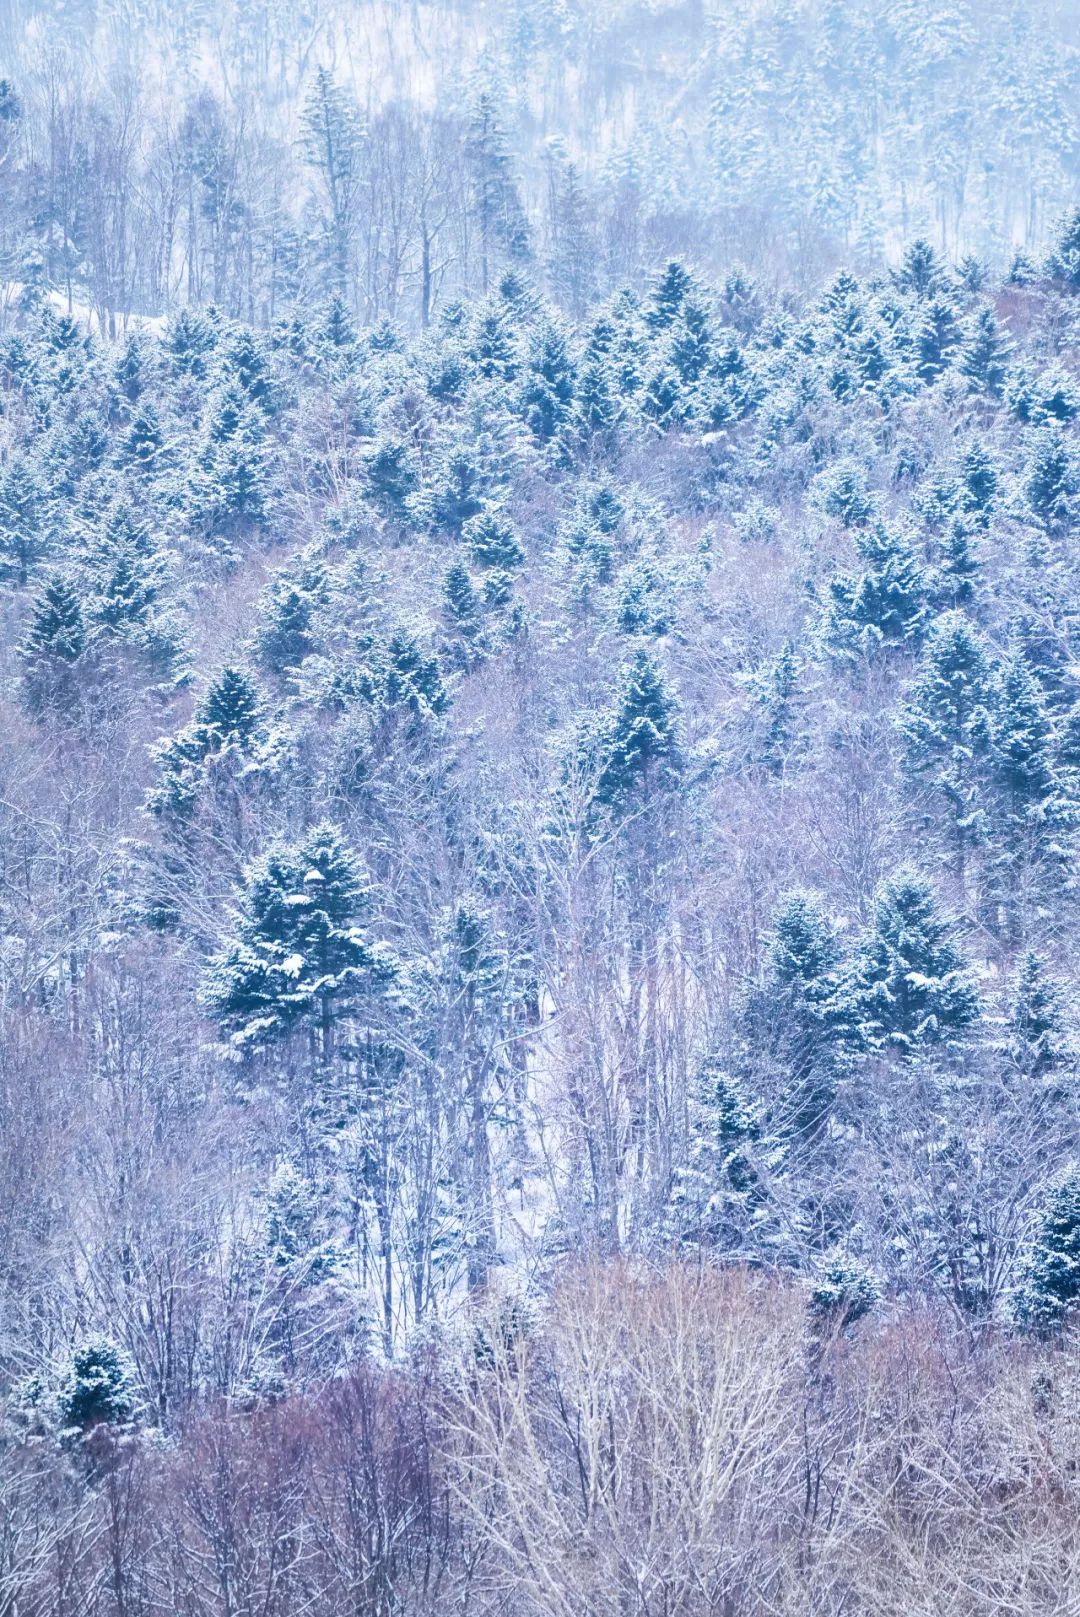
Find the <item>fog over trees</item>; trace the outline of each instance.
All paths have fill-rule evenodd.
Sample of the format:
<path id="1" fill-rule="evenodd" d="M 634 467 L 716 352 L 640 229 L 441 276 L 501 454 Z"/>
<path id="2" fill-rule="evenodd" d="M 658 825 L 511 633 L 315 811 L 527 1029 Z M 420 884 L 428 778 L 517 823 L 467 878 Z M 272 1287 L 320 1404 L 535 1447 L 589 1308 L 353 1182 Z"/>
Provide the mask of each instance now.
<path id="1" fill-rule="evenodd" d="M 1080 891 L 1080 140 L 1076 132 L 1080 15 L 1071 4 L 881 0 L 507 0 L 501 3 L 4 4 L 0 49 L 0 1617 L 440 1617 L 463 1611 L 522 1617 L 976 1617 L 1073 1611 L 1080 1577 Z"/>

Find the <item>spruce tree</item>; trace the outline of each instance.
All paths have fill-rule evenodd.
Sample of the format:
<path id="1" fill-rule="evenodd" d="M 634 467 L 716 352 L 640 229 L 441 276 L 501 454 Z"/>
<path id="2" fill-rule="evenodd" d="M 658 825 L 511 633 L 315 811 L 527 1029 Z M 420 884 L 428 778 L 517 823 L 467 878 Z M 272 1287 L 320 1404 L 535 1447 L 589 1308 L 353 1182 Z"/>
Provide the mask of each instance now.
<path id="1" fill-rule="evenodd" d="M 136 1412 L 135 1372 L 129 1358 L 118 1345 L 102 1334 L 88 1337 L 75 1351 L 60 1384 L 58 1395 L 58 1411 L 61 1428 L 68 1433 L 84 1436 L 101 1426 L 120 1427 L 130 1423 Z"/>
<path id="2" fill-rule="evenodd" d="M 841 956 L 836 927 L 818 896 L 798 889 L 781 898 L 767 943 L 762 984 L 749 995 L 746 1032 L 752 1064 L 765 1060 L 771 1070 L 772 1106 L 779 1135 L 800 1145 L 812 1144 L 824 1131 L 832 1110 L 843 1030 L 839 972 Z"/>
<path id="3" fill-rule="evenodd" d="M 247 875 L 239 899 L 238 924 L 233 942 L 209 963 L 204 985 L 205 1002 L 239 1051 L 262 1048 L 303 1027 L 312 1033 L 324 1064 L 332 1058 L 337 1025 L 357 1007 L 361 999 L 383 987 L 394 973 L 388 952 L 367 939 L 361 924 L 369 905 L 366 881 L 357 858 L 335 826 L 325 821 L 296 844 L 285 844 L 254 863 Z"/>
<path id="4" fill-rule="evenodd" d="M 830 582 L 830 600 L 824 617 L 823 638 L 827 650 L 839 657 L 871 656 L 919 642 L 926 617 L 927 580 L 905 532 L 878 522 L 856 534 L 856 547 L 863 565 L 861 572 L 844 574 Z"/>
<path id="5" fill-rule="evenodd" d="M 521 394 L 521 404 L 525 421 L 539 442 L 544 445 L 550 444 L 563 432 L 570 420 L 574 395 L 575 373 L 564 335 L 552 322 L 544 321 L 532 339 L 523 371 Z"/>
<path id="6" fill-rule="evenodd" d="M 887 880 L 875 895 L 873 923 L 859 951 L 850 985 L 843 998 L 843 1012 L 850 1020 L 856 1048 L 911 1057 L 925 1047 L 947 1044 L 968 1031 L 980 1017 L 980 1003 L 971 975 L 951 938 L 951 924 L 941 913 L 932 887 L 918 872 L 906 867 Z"/>
<path id="7" fill-rule="evenodd" d="M 1063 1170 L 1047 1189 L 1043 1208 L 1035 1229 L 1031 1251 L 1017 1299 L 1017 1318 L 1029 1329 L 1043 1336 L 1055 1335 L 1073 1317 L 1080 1301 L 1080 1169 L 1072 1165 Z"/>
<path id="8" fill-rule="evenodd" d="M 985 775 L 991 737 L 990 711 L 992 700 L 990 663 L 984 639 L 961 612 L 951 611 L 941 614 L 931 626 L 920 667 L 898 718 L 907 768 L 913 776 L 928 782 L 931 823 L 938 822 L 943 852 L 950 861 L 957 880 L 963 883 L 969 854 L 984 839 L 986 810 Z"/>
<path id="9" fill-rule="evenodd" d="M 34 569 L 47 553 L 48 545 L 45 524 L 45 493 L 38 470 L 25 455 L 13 454 L 0 474 L 0 580 L 24 587 Z"/>
<path id="10" fill-rule="evenodd" d="M 622 671 L 619 694 L 609 723 L 604 759 L 594 797 L 599 806 L 621 811 L 647 799 L 655 789 L 667 787 L 677 776 L 680 768 L 677 705 L 658 662 L 645 649 L 639 649 Z"/>
<path id="11" fill-rule="evenodd" d="M 704 1060 L 690 1092 L 687 1160 L 674 1176 L 669 1215 L 672 1232 L 680 1243 L 694 1249 L 732 1255 L 744 1251 L 747 1237 L 765 1194 L 756 1161 L 761 1137 L 761 1119 L 738 1083 L 714 1056 Z"/>
<path id="12" fill-rule="evenodd" d="M 1063 1072 L 1074 1070 L 1077 1056 L 1066 1031 L 1064 1005 L 1065 993 L 1063 984 L 1047 972 L 1044 962 L 1035 952 L 1028 950 L 1022 956 L 1016 971 L 1010 998 L 1005 1051 L 1011 1069 L 1029 1082 L 1048 1083 Z"/>
<path id="13" fill-rule="evenodd" d="M 671 260 L 654 279 L 645 312 L 645 322 L 649 330 L 654 334 L 667 331 L 673 324 L 683 309 L 685 300 L 693 287 L 692 277 L 683 264 L 677 260 Z"/>
<path id="14" fill-rule="evenodd" d="M 968 324 L 959 360 L 959 369 L 973 390 L 997 399 L 1002 396 L 1008 368 L 1008 361 L 1013 345 L 999 323 L 991 306 L 987 305 L 979 310 Z"/>
<path id="15" fill-rule="evenodd" d="M 1064 529 L 1070 522 L 1077 494 L 1077 477 L 1073 458 L 1068 442 L 1059 427 L 1044 427 L 1036 433 L 1027 464 L 1024 489 L 1030 509 L 1051 534 Z"/>
<path id="16" fill-rule="evenodd" d="M 78 697 L 80 681 L 75 666 L 87 651 L 88 639 L 81 601 L 73 584 L 58 573 L 47 580 L 35 604 L 31 623 L 19 649 L 23 665 L 23 682 L 28 707 L 35 713 L 68 710 Z"/>
<path id="17" fill-rule="evenodd" d="M 524 551 L 514 526 L 498 507 L 488 507 L 464 525 L 463 537 L 474 563 L 482 568 L 503 571 L 511 571 L 521 566 L 525 559 Z"/>

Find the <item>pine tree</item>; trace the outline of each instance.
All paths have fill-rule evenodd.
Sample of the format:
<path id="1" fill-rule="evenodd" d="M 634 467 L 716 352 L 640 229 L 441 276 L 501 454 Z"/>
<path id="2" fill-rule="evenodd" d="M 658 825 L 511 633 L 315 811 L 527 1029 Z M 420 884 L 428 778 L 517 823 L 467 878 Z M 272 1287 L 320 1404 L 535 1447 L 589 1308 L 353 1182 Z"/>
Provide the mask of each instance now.
<path id="1" fill-rule="evenodd" d="M 1008 361 L 1013 345 L 1001 327 L 991 306 L 987 305 L 979 310 L 968 324 L 959 361 L 959 369 L 973 391 L 982 392 L 996 399 L 1002 396 L 1008 368 Z"/>
<path id="2" fill-rule="evenodd" d="M 961 466 L 964 506 L 982 525 L 986 524 L 993 509 L 1000 481 L 998 470 L 992 456 L 983 444 L 976 442 L 969 447 L 964 455 Z"/>
<path id="3" fill-rule="evenodd" d="M 972 978 L 950 937 L 951 925 L 941 914 L 931 885 L 914 870 L 903 868 L 881 886 L 875 897 L 873 925 L 861 948 L 842 1010 L 851 1020 L 856 1046 L 875 1052 L 894 1052 L 909 1058 L 922 1048 L 950 1042 L 971 1028 L 980 1016 L 980 1004 Z"/>
<path id="4" fill-rule="evenodd" d="M 670 350 L 671 363 L 684 387 L 691 387 L 699 383 L 709 368 L 712 360 L 713 342 L 709 315 L 704 306 L 696 300 L 685 298 L 673 326 Z"/>
<path id="5" fill-rule="evenodd" d="M 969 852 L 982 842 L 985 830 L 985 785 L 986 761 L 990 746 L 990 711 L 992 700 L 989 656 L 982 637 L 961 612 L 952 611 L 941 614 L 931 627 L 918 673 L 898 718 L 908 771 L 929 783 L 931 817 L 940 817 L 944 853 L 951 859 L 956 879 L 963 883 Z"/>
<path id="6" fill-rule="evenodd" d="M 258 664 L 269 673 L 278 676 L 297 667 L 316 649 L 318 616 L 328 599 L 328 583 L 325 569 L 319 560 L 301 559 L 297 565 L 282 569 L 273 577 L 260 602 L 260 622 L 253 638 L 253 649 Z"/>
<path id="7" fill-rule="evenodd" d="M 1046 1083 L 1064 1070 L 1074 1070 L 1076 1063 L 1076 1054 L 1068 1038 L 1065 1026 L 1063 983 L 1048 974 L 1041 958 L 1029 949 L 1022 956 L 1016 971 L 1009 1009 L 1006 1052 L 1011 1068 L 1029 1082 Z"/>
<path id="8" fill-rule="evenodd" d="M 1005 909 L 1014 940 L 1029 931 L 1031 904 L 1045 912 L 1060 899 L 1062 879 L 1070 852 L 1065 834 L 1074 816 L 1055 767 L 1052 728 L 1040 688 L 1022 655 L 1015 653 L 1006 660 L 998 676 L 993 715 L 990 755 L 992 789 L 991 828 L 996 851 L 993 869 L 995 889 Z"/>
<path id="9" fill-rule="evenodd" d="M 157 410 L 151 401 L 139 405 L 132 418 L 125 445 L 125 453 L 139 471 L 150 472 L 156 468 L 164 445 L 164 437 Z"/>
<path id="10" fill-rule="evenodd" d="M 432 523 L 439 529 L 455 537 L 460 536 L 466 524 L 482 512 L 488 490 L 485 486 L 482 466 L 472 445 L 461 442 L 451 442 L 437 459 L 425 501 Z"/>
<path id="11" fill-rule="evenodd" d="M 915 334 L 915 358 L 917 375 L 924 384 L 931 385 L 944 373 L 961 341 L 961 333 L 954 306 L 949 295 L 933 295 L 923 306 Z"/>
<path id="12" fill-rule="evenodd" d="M 389 706 L 405 706 L 415 718 L 422 719 L 440 716 L 447 706 L 447 696 L 439 672 L 437 659 L 426 652 L 418 639 L 402 628 L 392 635 L 387 646 L 388 666 L 386 680 L 386 696 Z"/>
<path id="13" fill-rule="evenodd" d="M 467 351 L 478 373 L 486 379 L 508 382 L 516 378 L 520 364 L 519 338 L 509 308 L 502 299 L 493 298 L 485 301 L 475 321 Z"/>
<path id="14" fill-rule="evenodd" d="M 880 1295 L 879 1286 L 866 1266 L 842 1252 L 833 1252 L 811 1285 L 809 1300 L 811 1316 L 816 1335 L 828 1337 L 848 1331 L 872 1310 Z"/>
<path id="15" fill-rule="evenodd" d="M 677 704 L 655 659 L 645 649 L 639 649 L 622 671 L 619 696 L 609 726 L 604 759 L 594 798 L 599 806 L 620 811 L 674 781 L 679 771 Z"/>
<path id="16" fill-rule="evenodd" d="M 768 667 L 762 691 L 762 702 L 766 724 L 760 751 L 761 762 L 774 774 L 782 772 L 798 742 L 794 727 L 800 669 L 792 642 L 786 641 L 777 657 Z"/>
<path id="17" fill-rule="evenodd" d="M 322 1062 L 328 1062 L 333 1054 L 337 1024 L 357 1007 L 361 999 L 387 984 L 395 969 L 387 952 L 367 939 L 360 924 L 369 904 L 366 882 L 356 857 L 334 825 L 323 822 L 297 844 L 283 845 L 258 861 L 249 869 L 240 897 L 236 939 L 209 964 L 204 987 L 205 1002 L 240 1051 L 267 1046 L 299 1028 L 307 1028 L 317 1040 Z"/>
<path id="18" fill-rule="evenodd" d="M 1048 267 L 1051 274 L 1072 290 L 1080 289 L 1080 209 L 1075 209 L 1063 220 L 1057 240 L 1048 258 Z"/>
<path id="19" fill-rule="evenodd" d="M 227 666 L 208 688 L 189 725 L 154 748 L 161 775 L 146 804 L 151 813 L 181 822 L 193 809 L 206 780 L 206 761 L 233 750 L 249 756 L 258 740 L 262 725 L 262 703 L 254 683 L 240 670 Z"/>
<path id="20" fill-rule="evenodd" d="M 1048 1188 L 1042 1212 L 1035 1229 L 1032 1249 L 1017 1299 L 1017 1317 L 1022 1324 L 1038 1334 L 1048 1336 L 1058 1332 L 1072 1317 L 1080 1300 L 1080 1169 L 1073 1164 L 1062 1171 Z"/>
<path id="21" fill-rule="evenodd" d="M 444 577 L 442 595 L 444 620 L 454 644 L 454 655 L 461 666 L 467 667 L 474 658 L 482 627 L 482 609 L 467 568 L 461 560 L 456 560 L 448 569 Z"/>

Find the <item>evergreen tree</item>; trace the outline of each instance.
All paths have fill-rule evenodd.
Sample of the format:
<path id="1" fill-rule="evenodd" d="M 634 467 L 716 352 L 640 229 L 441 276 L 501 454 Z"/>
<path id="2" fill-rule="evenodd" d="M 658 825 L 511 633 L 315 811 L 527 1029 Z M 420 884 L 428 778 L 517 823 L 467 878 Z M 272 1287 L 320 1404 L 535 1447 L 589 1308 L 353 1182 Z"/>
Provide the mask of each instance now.
<path id="1" fill-rule="evenodd" d="M 795 890 L 781 899 L 767 944 L 763 982 L 750 996 L 746 1017 L 751 1062 L 765 1061 L 772 1070 L 772 1107 L 780 1136 L 802 1147 L 819 1139 L 828 1122 L 833 1105 L 842 1032 L 839 967 L 842 960 L 835 926 L 817 895 Z"/>
<path id="2" fill-rule="evenodd" d="M 464 525 L 463 537 L 475 564 L 485 569 L 511 571 L 521 566 L 526 557 L 514 526 L 497 507 L 488 507 Z"/>
<path id="3" fill-rule="evenodd" d="M 957 880 L 963 883 L 969 852 L 982 841 L 985 829 L 985 771 L 990 742 L 990 708 L 992 700 L 989 657 L 982 637 L 961 612 L 949 611 L 937 618 L 930 629 L 921 665 L 898 720 L 909 771 L 929 784 L 931 818 L 940 817 L 944 851 L 951 860 Z"/>
<path id="4" fill-rule="evenodd" d="M 1058 1331 L 1071 1319 L 1080 1300 L 1080 1171 L 1073 1165 L 1063 1170 L 1048 1188 L 1043 1209 L 1034 1233 L 1033 1245 L 1017 1300 L 1017 1315 L 1020 1322 L 1040 1335 L 1050 1335 Z"/>
<path id="5" fill-rule="evenodd" d="M 297 565 L 282 569 L 273 577 L 260 603 L 260 622 L 253 639 L 253 649 L 258 664 L 269 673 L 279 676 L 288 670 L 297 668 L 316 648 L 318 615 L 328 601 L 328 583 L 325 569 L 319 560 L 301 559 Z"/>
<path id="6" fill-rule="evenodd" d="M 350 286 L 354 237 L 359 225 L 359 202 L 363 183 L 362 152 L 364 133 L 358 108 L 350 92 L 337 84 L 324 66 L 317 69 L 301 114 L 301 139 L 305 159 L 319 183 L 323 233 L 329 270 L 337 293 L 345 297 Z"/>
<path id="7" fill-rule="evenodd" d="M 926 299 L 944 287 L 946 283 L 945 271 L 932 247 L 923 237 L 910 244 L 904 253 L 900 267 L 892 276 L 899 289 L 920 299 Z"/>
<path id="8" fill-rule="evenodd" d="M 873 656 L 877 651 L 905 647 L 921 638 L 926 612 L 925 602 L 927 582 L 906 533 L 879 522 L 856 533 L 856 547 L 863 564 L 861 572 L 841 575 L 830 583 L 831 598 L 825 613 L 823 636 L 826 649 L 838 657 Z"/>
<path id="9" fill-rule="evenodd" d="M 371 445 L 364 462 L 364 472 L 367 491 L 375 504 L 384 514 L 394 520 L 402 520 L 406 515 L 409 500 L 418 487 L 419 476 L 411 444 L 382 433 Z"/>
<path id="10" fill-rule="evenodd" d="M 47 580 L 36 602 L 29 629 L 19 649 L 23 664 L 23 678 L 28 706 L 35 713 L 69 708 L 79 694 L 79 680 L 74 668 L 86 651 L 88 640 L 81 601 L 73 585 L 58 573 Z"/>
<path id="11" fill-rule="evenodd" d="M 525 421 L 541 444 L 548 445 L 561 436 L 570 419 L 574 396 L 575 374 L 563 333 L 552 323 L 544 320 L 531 342 L 522 377 L 521 403 Z"/>
<path id="12" fill-rule="evenodd" d="M 940 912 L 931 886 L 916 871 L 903 868 L 881 886 L 875 897 L 873 925 L 860 950 L 843 1011 L 850 1018 L 856 1046 L 874 1052 L 894 1052 L 909 1058 L 923 1047 L 949 1043 L 974 1025 L 980 1014 L 979 999 L 968 969 L 950 937 L 951 926 Z"/>
<path id="13" fill-rule="evenodd" d="M 366 996 L 387 983 L 395 970 L 387 951 L 367 939 L 360 923 L 368 906 L 367 886 L 358 861 L 335 826 L 323 822 L 297 844 L 284 845 L 259 860 L 249 869 L 239 901 L 239 914 L 235 940 L 209 965 L 204 990 L 207 1005 L 240 1051 L 265 1046 L 299 1028 L 307 1028 L 317 1040 L 323 1063 L 333 1054 L 336 1026 Z"/>
<path id="14" fill-rule="evenodd" d="M 597 805 L 619 811 L 648 796 L 653 789 L 666 787 L 677 777 L 680 767 L 677 733 L 677 706 L 658 663 L 645 649 L 639 649 L 622 671 L 619 695 L 610 724 L 595 798 Z"/>
<path id="15" fill-rule="evenodd" d="M 1051 533 L 1066 528 L 1071 519 L 1077 491 L 1077 479 L 1070 448 L 1060 428 L 1045 427 L 1036 434 L 1028 461 L 1024 487 L 1030 509 Z"/>
<path id="16" fill-rule="evenodd" d="M 45 493 L 33 463 L 23 455 L 13 454 L 0 474 L 0 580 L 24 587 L 34 569 L 47 553 L 48 547 L 45 525 Z"/>
<path id="17" fill-rule="evenodd" d="M 1022 956 L 1016 971 L 1009 1009 L 1006 1052 L 1011 1068 L 1029 1082 L 1047 1083 L 1063 1071 L 1075 1069 L 1076 1057 L 1065 1028 L 1064 1003 L 1065 994 L 1062 983 L 1048 974 L 1040 957 L 1029 949 Z"/>
<path id="18" fill-rule="evenodd" d="M 797 742 L 794 726 L 800 669 L 792 642 L 786 641 L 776 659 L 768 667 L 762 693 L 762 700 L 766 725 L 760 753 L 761 760 L 772 773 L 782 772 Z"/>
<path id="19" fill-rule="evenodd" d="M 1057 240 L 1048 258 L 1048 267 L 1051 274 L 1071 290 L 1080 289 L 1080 209 L 1074 209 L 1062 222 Z"/>
<path id="20" fill-rule="evenodd" d="M 674 1177 L 669 1218 L 679 1241 L 696 1249 L 733 1254 L 744 1250 L 750 1228 L 763 1200 L 763 1189 L 755 1159 L 760 1148 L 761 1122 L 736 1080 L 726 1073 L 715 1056 L 705 1060 L 691 1091 L 687 1161 Z"/>
<path id="21" fill-rule="evenodd" d="M 468 666 L 474 656 L 482 625 L 481 606 L 467 568 L 459 559 L 451 564 L 444 577 L 443 586 L 443 615 L 454 645 L 454 655 L 462 666 Z"/>
<path id="22" fill-rule="evenodd" d="M 969 323 L 960 355 L 959 367 L 973 391 L 982 392 L 996 399 L 1002 397 L 1012 345 L 999 323 L 991 306 L 987 305 L 979 310 Z"/>
<path id="23" fill-rule="evenodd" d="M 915 335 L 915 352 L 916 372 L 923 383 L 929 385 L 936 381 L 950 364 L 952 355 L 960 344 L 961 333 L 954 306 L 949 295 L 934 295 L 927 300 L 922 308 Z"/>
<path id="24" fill-rule="evenodd" d="M 693 286 L 692 276 L 678 260 L 671 260 L 654 279 L 645 313 L 645 323 L 653 334 L 669 330 L 683 309 L 684 303 Z"/>
<path id="25" fill-rule="evenodd" d="M 62 1430 L 85 1436 L 99 1426 L 121 1427 L 129 1423 L 136 1413 L 135 1372 L 126 1354 L 106 1336 L 97 1335 L 89 1338 L 76 1349 L 60 1384 L 58 1399 L 58 1413 Z"/>
<path id="26" fill-rule="evenodd" d="M 489 73 L 482 68 L 472 87 L 465 143 L 465 156 L 470 185 L 471 202 L 480 244 L 480 276 L 482 292 L 487 293 L 499 258 L 519 263 L 528 261 L 531 255 L 528 225 L 518 189 L 506 133 L 501 116 L 498 93 Z"/>

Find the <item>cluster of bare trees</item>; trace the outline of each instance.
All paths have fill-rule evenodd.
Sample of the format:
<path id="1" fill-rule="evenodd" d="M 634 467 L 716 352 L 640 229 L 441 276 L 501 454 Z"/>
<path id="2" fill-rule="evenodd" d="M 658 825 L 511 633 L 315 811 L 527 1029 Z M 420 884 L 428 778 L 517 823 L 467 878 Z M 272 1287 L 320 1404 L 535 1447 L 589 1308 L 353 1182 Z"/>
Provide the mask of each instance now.
<path id="1" fill-rule="evenodd" d="M 237 1614 L 444 1612 L 461 1609 L 553 1617 L 614 1614 L 855 1613 L 883 1617 L 898 1610 L 949 1617 L 1068 1613 L 1079 1561 L 1076 1355 L 986 1339 L 975 1349 L 933 1314 L 845 1328 L 812 1313 L 801 1290 L 748 1274 L 676 1267 L 665 1273 L 615 1266 L 567 1273 L 546 1313 L 527 1322 L 492 1307 L 467 1343 L 443 1342 L 398 1372 L 361 1368 L 309 1395 L 251 1407 L 214 1404 L 186 1423 L 168 1446 L 136 1429 L 101 1426 L 61 1444 L 8 1422 L 0 1451 L 0 1601 L 5 1612 L 137 1617 L 166 1610 L 185 1617 Z"/>

